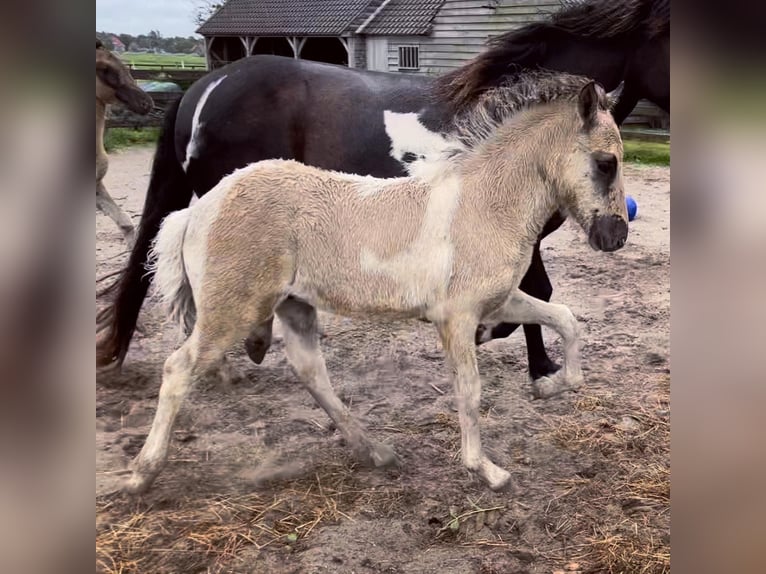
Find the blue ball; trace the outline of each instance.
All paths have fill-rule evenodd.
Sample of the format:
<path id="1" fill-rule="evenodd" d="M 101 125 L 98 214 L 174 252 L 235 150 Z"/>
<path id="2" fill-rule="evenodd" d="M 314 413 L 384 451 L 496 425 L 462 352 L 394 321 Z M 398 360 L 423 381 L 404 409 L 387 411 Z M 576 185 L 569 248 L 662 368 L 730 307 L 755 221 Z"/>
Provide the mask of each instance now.
<path id="1" fill-rule="evenodd" d="M 637 205 L 634 199 L 630 196 L 626 196 L 626 201 L 629 221 L 631 221 L 635 218 L 637 211 Z"/>

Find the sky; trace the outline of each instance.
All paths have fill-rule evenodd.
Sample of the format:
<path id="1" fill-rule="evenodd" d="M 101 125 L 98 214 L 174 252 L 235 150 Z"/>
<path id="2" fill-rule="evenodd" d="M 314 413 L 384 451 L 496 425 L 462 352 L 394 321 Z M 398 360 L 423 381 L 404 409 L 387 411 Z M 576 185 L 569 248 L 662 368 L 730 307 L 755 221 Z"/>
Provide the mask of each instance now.
<path id="1" fill-rule="evenodd" d="M 163 37 L 184 36 L 196 36 L 195 30 L 197 26 L 194 22 L 195 0 L 96 0 L 96 30 L 117 33 L 125 33 L 133 35 L 146 34 L 152 30 L 159 30 Z"/>

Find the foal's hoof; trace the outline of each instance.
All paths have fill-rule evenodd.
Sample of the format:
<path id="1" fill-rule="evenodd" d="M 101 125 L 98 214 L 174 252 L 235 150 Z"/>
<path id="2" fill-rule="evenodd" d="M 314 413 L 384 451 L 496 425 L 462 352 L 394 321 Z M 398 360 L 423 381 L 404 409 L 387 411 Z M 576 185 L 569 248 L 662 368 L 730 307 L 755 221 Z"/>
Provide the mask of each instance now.
<path id="1" fill-rule="evenodd" d="M 134 471 L 124 483 L 122 489 L 126 494 L 137 495 L 142 494 L 148 491 L 155 477 L 141 474 Z"/>
<path id="2" fill-rule="evenodd" d="M 486 459 L 485 459 L 477 470 L 479 475 L 487 484 L 492 491 L 500 491 L 505 489 L 511 485 L 511 476 L 509 472 Z"/>
<path id="3" fill-rule="evenodd" d="M 568 391 L 575 391 L 582 385 L 582 376 L 575 380 L 566 381 L 563 377 L 560 372 L 550 377 L 545 376 L 537 379 L 532 382 L 532 391 L 535 399 L 548 399 Z"/>
<path id="4" fill-rule="evenodd" d="M 367 447 L 363 452 L 361 458 L 375 467 L 397 466 L 399 463 L 399 459 L 392 447 L 386 444 L 378 443 Z"/>

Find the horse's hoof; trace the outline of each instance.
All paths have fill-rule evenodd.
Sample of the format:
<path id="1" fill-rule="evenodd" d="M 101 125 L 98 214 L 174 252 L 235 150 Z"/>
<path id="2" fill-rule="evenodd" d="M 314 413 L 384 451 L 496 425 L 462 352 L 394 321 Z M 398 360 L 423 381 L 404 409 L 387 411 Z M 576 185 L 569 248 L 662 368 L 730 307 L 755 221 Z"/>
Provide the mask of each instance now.
<path id="1" fill-rule="evenodd" d="M 497 492 L 504 490 L 511 485 L 511 474 L 506 470 L 486 460 L 479 469 L 479 473 L 482 479 L 486 482 L 490 489 Z"/>
<path id="2" fill-rule="evenodd" d="M 530 365 L 530 376 L 534 381 L 543 377 L 549 377 L 559 372 L 562 366 L 548 358 L 545 359 L 545 360 L 534 365 Z"/>
<path id="3" fill-rule="evenodd" d="M 578 385 L 574 385 L 561 380 L 555 375 L 552 377 L 542 377 L 532 382 L 532 391 L 534 399 L 548 399 L 561 394 L 567 391 L 575 391 Z"/>
<path id="4" fill-rule="evenodd" d="M 133 472 L 127 480 L 123 483 L 122 491 L 131 495 L 139 495 L 147 492 L 153 481 L 153 477 L 148 476 Z"/>
<path id="5" fill-rule="evenodd" d="M 400 461 L 394 450 L 391 446 L 381 443 L 379 443 L 370 449 L 369 456 L 375 467 L 398 466 Z"/>
<path id="6" fill-rule="evenodd" d="M 122 362 L 113 357 L 109 358 L 97 355 L 96 364 L 96 368 L 97 374 L 101 375 L 118 376 L 121 372 Z"/>
<path id="7" fill-rule="evenodd" d="M 393 448 L 387 444 L 381 443 L 373 443 L 361 445 L 354 449 L 356 458 L 365 464 L 373 466 L 377 468 L 395 465 L 399 465 L 399 460 Z"/>

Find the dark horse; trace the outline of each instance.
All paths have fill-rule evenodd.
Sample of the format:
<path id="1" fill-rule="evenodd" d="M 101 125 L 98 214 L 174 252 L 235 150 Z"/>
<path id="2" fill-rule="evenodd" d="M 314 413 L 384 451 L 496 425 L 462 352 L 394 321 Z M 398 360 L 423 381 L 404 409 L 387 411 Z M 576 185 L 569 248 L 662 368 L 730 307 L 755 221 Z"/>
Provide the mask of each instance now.
<path id="1" fill-rule="evenodd" d="M 447 122 L 488 89 L 512 80 L 521 69 L 541 67 L 592 77 L 610 91 L 624 81 L 622 94 L 614 112 L 618 123 L 625 119 L 640 98 L 647 98 L 669 112 L 669 0 L 591 0 L 557 12 L 551 18 L 493 38 L 487 50 L 461 68 L 437 78 L 366 71 L 275 56 L 252 56 L 211 72 L 191 86 L 182 99 L 168 110 L 157 149 L 137 240 L 126 268 L 113 286 L 115 301 L 100 314 L 97 362 L 101 366 L 124 360 L 150 280 L 145 268 L 148 251 L 162 220 L 171 212 L 188 206 L 193 195 L 202 196 L 227 174 L 250 163 L 269 158 L 291 158 L 313 166 L 352 173 L 385 177 L 404 176 L 409 163 L 425 156 L 448 137 Z M 547 355 L 539 325 L 525 325 L 530 374 L 535 379 L 556 371 L 559 367 Z M 553 292 L 541 258 L 538 239 L 529 269 L 520 286 L 524 292 L 547 301 Z M 251 359 L 260 363 L 271 342 L 271 332 L 253 333 L 245 344 Z M 477 334 L 477 343 L 508 335 L 519 325 L 503 324 Z M 548 222 L 540 240 L 563 224 L 564 213 Z"/>

